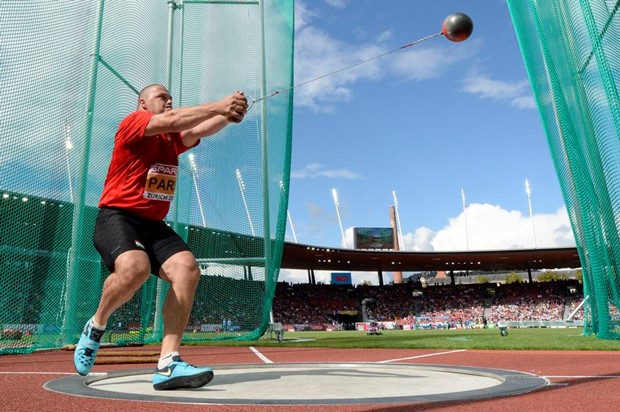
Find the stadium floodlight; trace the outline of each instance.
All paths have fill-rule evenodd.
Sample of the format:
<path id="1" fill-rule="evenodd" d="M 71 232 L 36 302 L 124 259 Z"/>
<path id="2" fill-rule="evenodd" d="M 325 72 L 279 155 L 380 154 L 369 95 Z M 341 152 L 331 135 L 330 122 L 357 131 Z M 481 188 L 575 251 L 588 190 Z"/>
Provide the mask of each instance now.
<path id="1" fill-rule="evenodd" d="M 345 248 L 348 248 L 344 231 L 341 219 L 339 208 L 339 203 L 338 196 L 337 192 L 335 188 L 332 188 L 332 194 L 337 214 L 337 216 L 341 232 L 342 237 L 342 241 L 344 245 Z"/>
<path id="2" fill-rule="evenodd" d="M 536 238 L 535 227 L 534 223 L 532 210 L 531 195 L 531 190 L 529 182 L 527 178 L 525 180 L 525 188 L 527 196 L 528 201 L 529 211 L 530 220 L 532 228 L 533 244 L 535 250 L 537 247 L 537 243 Z"/>
<path id="3" fill-rule="evenodd" d="M 463 188 L 461 188 L 462 205 L 464 217 L 465 227 L 466 246 L 466 250 L 469 251 L 469 243 L 468 226 L 467 219 L 466 202 L 466 198 L 465 193 Z"/>
<path id="4" fill-rule="evenodd" d="M 195 161 L 195 157 L 193 153 L 190 153 L 188 156 L 192 173 L 192 178 L 197 198 L 199 209 L 201 216 L 203 227 L 207 227 L 206 219 L 199 190 L 197 180 L 197 176 L 198 172 L 197 167 Z"/>
<path id="5" fill-rule="evenodd" d="M 247 202 L 245 195 L 245 185 L 239 168 L 236 169 L 236 174 L 241 194 L 242 198 L 245 208 L 250 227 L 253 236 L 256 236 L 253 224 L 249 210 Z"/>
<path id="6" fill-rule="evenodd" d="M 73 186 L 71 169 L 70 158 L 70 150 L 73 149 L 73 144 L 71 138 L 71 131 L 67 119 L 65 119 L 64 126 L 64 137 L 65 155 L 67 171 L 68 175 L 69 195 L 71 203 L 75 202 L 74 201 Z"/>
<path id="7" fill-rule="evenodd" d="M 290 212 L 287 209 L 287 215 L 289 223 L 290 224 L 293 237 L 295 243 L 299 243 L 298 242 L 295 230 Z"/>
<path id="8" fill-rule="evenodd" d="M 392 191 L 392 193 L 394 201 L 395 211 L 398 233 L 397 239 L 399 244 L 399 250 L 404 250 L 404 243 L 401 226 L 399 212 L 399 205 L 396 193 L 396 191 Z"/>
<path id="9" fill-rule="evenodd" d="M 295 243 L 298 243 L 296 234 L 292 219 L 290 212 L 287 207 L 287 214 L 289 225 L 290 225 L 293 237 Z M 284 185 L 282 180 L 281 179 L 279 183 L 281 191 L 284 192 Z"/>

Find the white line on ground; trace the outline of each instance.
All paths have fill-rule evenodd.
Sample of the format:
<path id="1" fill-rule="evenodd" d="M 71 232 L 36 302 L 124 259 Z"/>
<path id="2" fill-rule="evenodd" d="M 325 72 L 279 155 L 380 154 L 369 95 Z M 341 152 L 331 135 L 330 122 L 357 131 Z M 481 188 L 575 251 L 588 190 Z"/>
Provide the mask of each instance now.
<path id="1" fill-rule="evenodd" d="M 58 372 L 38 372 L 34 371 L 30 372 L 24 372 L 15 371 L 11 372 L 0 372 L 0 375 L 13 375 L 17 374 L 26 375 L 47 375 L 51 374 L 56 375 L 77 375 L 76 373 Z"/>
<path id="2" fill-rule="evenodd" d="M 256 354 L 263 362 L 269 364 L 274 363 L 270 359 L 265 356 L 259 351 L 254 347 L 250 346 L 250 350 Z"/>
<path id="3" fill-rule="evenodd" d="M 543 376 L 543 378 L 557 378 L 578 379 L 592 379 L 596 378 L 605 379 L 616 378 L 616 379 L 620 378 L 620 375 L 595 375 L 591 376 L 585 375 L 572 376 L 568 375 L 549 375 L 547 376 Z"/>
<path id="4" fill-rule="evenodd" d="M 409 357 L 394 359 L 387 360 L 376 362 L 379 363 L 387 363 L 400 361 L 407 360 L 422 358 L 450 354 L 454 353 L 463 352 L 467 350 L 465 349 L 461 349 L 463 350 L 457 350 L 445 352 L 441 352 L 428 354 Z"/>

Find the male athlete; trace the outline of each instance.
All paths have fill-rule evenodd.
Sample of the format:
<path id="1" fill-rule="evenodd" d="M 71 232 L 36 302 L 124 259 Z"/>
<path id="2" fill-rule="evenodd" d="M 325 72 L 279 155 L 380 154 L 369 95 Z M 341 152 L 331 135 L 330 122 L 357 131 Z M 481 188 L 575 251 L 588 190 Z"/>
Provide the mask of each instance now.
<path id="1" fill-rule="evenodd" d="M 137 110 L 131 113 L 120 123 L 115 138 L 111 161 L 101 197 L 94 232 L 94 244 L 111 273 L 106 279 L 97 311 L 86 324 L 74 354 L 74 364 L 78 374 L 87 375 L 93 366 L 108 319 L 117 309 L 130 300 L 152 273 L 171 285 L 163 306 L 164 329 L 160 357 L 153 379 L 154 388 L 158 390 L 201 387 L 211 381 L 214 372 L 209 368 L 193 366 L 181 360 L 179 352 L 183 333 L 188 322 L 200 273 L 194 256 L 184 241 L 164 221 L 174 196 L 178 170 L 178 155 L 199 144 L 201 138 L 215 134 L 231 122 L 242 122 L 248 107 L 247 100 L 242 92 L 237 92 L 217 102 L 173 109 L 171 95 L 163 85 L 156 84 L 145 87 L 139 94 Z"/>

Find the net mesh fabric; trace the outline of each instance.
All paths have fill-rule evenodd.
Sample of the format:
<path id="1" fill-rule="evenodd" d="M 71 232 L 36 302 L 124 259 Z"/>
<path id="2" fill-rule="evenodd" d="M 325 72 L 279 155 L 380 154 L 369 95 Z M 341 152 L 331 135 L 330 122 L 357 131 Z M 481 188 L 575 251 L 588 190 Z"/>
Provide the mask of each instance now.
<path id="1" fill-rule="evenodd" d="M 83 325 L 96 309 L 103 282 L 108 273 L 91 241 L 99 197 L 109 164 L 115 131 L 121 119 L 136 108 L 138 89 L 157 82 L 168 86 L 177 107 L 217 100 L 242 89 L 251 101 L 276 89 L 291 90 L 293 77 L 293 0 L 228 1 L 106 0 L 37 0 L 27 1 L 1 1 L 0 90 L 4 104 L 0 106 L 0 266 L 0 321 L 3 330 L 20 330 L 22 339 L 2 339 L 0 353 L 24 352 L 76 343 Z M 260 338 L 267 326 L 282 254 L 288 195 L 292 117 L 292 92 L 282 92 L 253 106 L 242 123 L 231 125 L 180 157 L 180 173 L 174 201 L 166 220 L 187 241 L 199 261 L 202 274 L 185 340 L 250 339 Z M 119 343 L 160 341 L 162 332 L 161 309 L 168 285 L 152 277 L 139 292 L 110 318 L 105 339 Z"/>
<path id="2" fill-rule="evenodd" d="M 620 0 L 568 0 L 560 2 L 508 0 L 508 4 L 518 39 L 563 193 L 583 267 L 584 297 L 586 295 L 584 332 L 604 339 L 620 339 L 620 279 L 618 274 L 620 258 L 620 132 L 620 96 L 617 89 L 620 81 Z"/>

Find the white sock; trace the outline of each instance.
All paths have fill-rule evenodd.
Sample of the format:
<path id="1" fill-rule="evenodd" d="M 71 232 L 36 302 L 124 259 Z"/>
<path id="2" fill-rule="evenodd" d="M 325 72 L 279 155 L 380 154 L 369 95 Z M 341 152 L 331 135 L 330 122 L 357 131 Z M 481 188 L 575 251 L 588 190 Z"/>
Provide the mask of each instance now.
<path id="1" fill-rule="evenodd" d="M 160 358 L 157 367 L 158 369 L 162 369 L 166 367 L 172 362 L 172 358 L 175 356 L 180 356 L 179 352 L 174 351 L 176 352 L 172 352 L 168 353 Z"/>
<path id="2" fill-rule="evenodd" d="M 91 317 L 90 324 L 91 328 L 92 328 L 103 331 L 104 329 L 105 331 L 106 327 L 104 324 L 103 326 L 96 323 L 95 323 L 93 319 Z"/>

